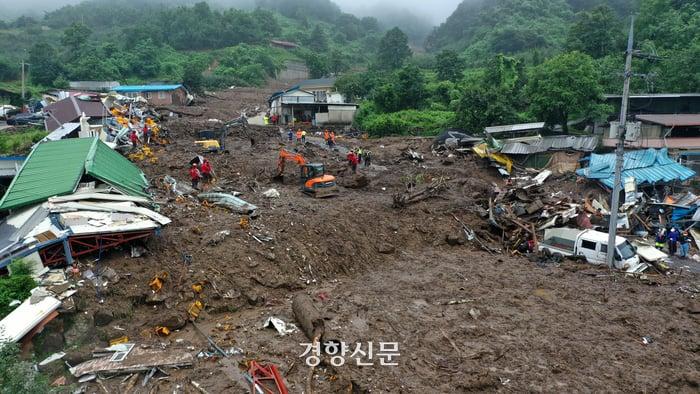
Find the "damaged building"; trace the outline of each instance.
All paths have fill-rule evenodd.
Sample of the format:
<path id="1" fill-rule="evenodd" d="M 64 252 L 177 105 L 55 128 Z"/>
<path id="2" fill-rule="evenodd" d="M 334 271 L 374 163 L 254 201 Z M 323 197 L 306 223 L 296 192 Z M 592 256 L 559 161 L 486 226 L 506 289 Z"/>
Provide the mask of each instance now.
<path id="1" fill-rule="evenodd" d="M 0 202 L 0 211 L 8 215 L 0 225 L 0 267 L 6 267 L 13 259 L 26 258 L 38 267 L 71 264 L 74 258 L 108 249 L 136 240 L 149 238 L 162 226 L 168 224 L 170 220 L 154 211 L 155 206 L 148 190 L 149 185 L 144 174 L 138 167 L 95 137 L 59 140 L 40 143 L 32 151 L 24 162 Z"/>
<path id="2" fill-rule="evenodd" d="M 347 126 L 352 124 L 357 108 L 357 104 L 348 102 L 345 96 L 334 88 L 335 78 L 307 80 L 287 90 L 274 93 L 268 100 L 270 116 L 278 116 L 278 124 L 286 125 L 300 122 L 311 125 L 321 126 L 330 125 Z"/>

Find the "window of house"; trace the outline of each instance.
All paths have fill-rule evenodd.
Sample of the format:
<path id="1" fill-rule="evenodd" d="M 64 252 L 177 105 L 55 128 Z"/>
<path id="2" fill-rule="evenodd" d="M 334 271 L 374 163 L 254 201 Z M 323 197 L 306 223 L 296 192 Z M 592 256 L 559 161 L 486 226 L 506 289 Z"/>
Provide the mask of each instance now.
<path id="1" fill-rule="evenodd" d="M 596 251 L 596 242 L 584 240 L 582 240 L 581 247 L 587 249 Z"/>
<path id="2" fill-rule="evenodd" d="M 327 95 L 326 91 L 314 91 L 313 94 L 314 94 L 314 98 L 316 102 L 326 102 L 327 100 Z"/>
<path id="3" fill-rule="evenodd" d="M 163 91 L 159 91 L 158 94 L 158 98 L 161 99 L 166 99 L 167 97 L 166 92 Z"/>

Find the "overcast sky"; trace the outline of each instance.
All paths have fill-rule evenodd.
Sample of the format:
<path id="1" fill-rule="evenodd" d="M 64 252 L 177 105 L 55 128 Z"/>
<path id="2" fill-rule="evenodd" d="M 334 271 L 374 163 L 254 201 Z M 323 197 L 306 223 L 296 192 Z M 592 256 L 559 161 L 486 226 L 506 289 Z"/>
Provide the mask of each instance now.
<path id="1" fill-rule="evenodd" d="M 333 0 L 345 11 L 361 16 L 373 15 L 377 10 L 388 6 L 393 9 L 405 9 L 418 16 L 426 18 L 432 23 L 436 25 L 441 23 L 454 11 L 461 0 L 348 0 Z M 9 15 L 15 17 L 18 12 L 24 13 L 29 12 L 39 16 L 43 15 L 43 11 L 49 11 L 60 7 L 66 4 L 73 4 L 78 3 L 82 0 L 0 0 L 0 20 Z M 226 0 L 213 0 L 212 3 L 226 3 Z M 167 3 L 167 0 L 158 1 Z"/>
<path id="2" fill-rule="evenodd" d="M 388 6 L 392 8 L 406 9 L 412 13 L 426 18 L 435 25 L 442 23 L 455 10 L 457 6 L 463 0 L 403 0 L 399 1 L 393 0 L 332 0 L 337 4 L 345 11 L 362 16 L 372 15 L 374 10 Z"/>

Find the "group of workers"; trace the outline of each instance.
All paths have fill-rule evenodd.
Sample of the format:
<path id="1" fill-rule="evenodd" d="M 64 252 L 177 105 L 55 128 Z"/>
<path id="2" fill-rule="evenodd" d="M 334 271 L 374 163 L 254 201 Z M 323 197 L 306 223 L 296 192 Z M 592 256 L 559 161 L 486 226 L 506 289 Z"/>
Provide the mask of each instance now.
<path id="1" fill-rule="evenodd" d="M 677 228 L 673 227 L 669 230 L 663 228 L 659 229 L 655 238 L 655 247 L 661 251 L 666 246 L 669 254 L 673 256 L 677 253 L 680 258 L 687 258 L 690 246 L 691 238 L 688 231 L 680 232 Z"/>
<path id="2" fill-rule="evenodd" d="M 210 184 L 214 178 L 213 171 L 211 164 L 208 159 L 204 159 L 198 166 L 197 162 L 193 162 L 190 168 L 189 173 L 193 189 L 199 190 L 199 183 L 201 179 L 205 186 Z"/>
<path id="3" fill-rule="evenodd" d="M 137 146 L 142 143 L 145 145 L 149 145 L 151 141 L 151 130 L 149 127 L 148 123 L 144 123 L 142 130 L 142 136 L 143 142 L 139 137 L 136 132 L 136 130 L 132 128 L 129 135 L 129 139 L 132 145 L 132 149 L 136 149 Z"/>
<path id="4" fill-rule="evenodd" d="M 304 130 L 300 128 L 294 133 L 291 128 L 287 130 L 288 141 L 290 142 L 290 143 L 294 141 L 294 137 L 296 137 L 296 143 L 298 144 L 300 143 L 305 145 L 307 132 Z"/>
<path id="5" fill-rule="evenodd" d="M 349 151 L 347 155 L 348 164 L 354 174 L 357 172 L 357 166 L 363 163 L 365 168 L 371 166 L 371 151 L 359 147 Z"/>

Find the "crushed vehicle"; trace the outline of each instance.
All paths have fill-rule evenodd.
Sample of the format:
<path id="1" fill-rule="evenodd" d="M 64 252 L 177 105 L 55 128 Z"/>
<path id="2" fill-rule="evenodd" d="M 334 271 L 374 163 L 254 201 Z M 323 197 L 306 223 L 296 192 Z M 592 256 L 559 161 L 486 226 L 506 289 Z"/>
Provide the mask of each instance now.
<path id="1" fill-rule="evenodd" d="M 597 265 L 606 264 L 608 237 L 607 233 L 591 230 L 583 230 L 568 228 L 553 228 L 545 230 L 544 240 L 539 243 L 538 250 L 548 252 L 553 255 L 570 256 L 583 256 L 589 263 Z M 614 260 L 615 268 L 632 273 L 642 272 L 648 268 L 647 263 L 641 263 L 635 247 L 625 238 L 617 236 Z"/>

